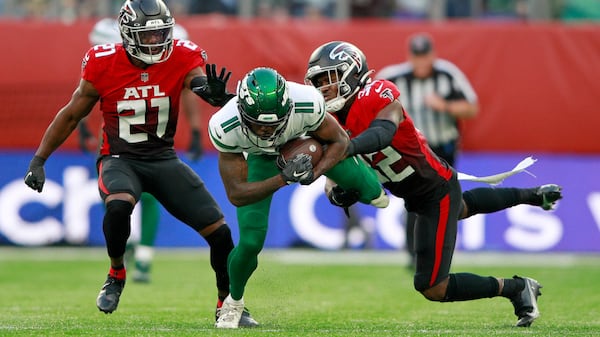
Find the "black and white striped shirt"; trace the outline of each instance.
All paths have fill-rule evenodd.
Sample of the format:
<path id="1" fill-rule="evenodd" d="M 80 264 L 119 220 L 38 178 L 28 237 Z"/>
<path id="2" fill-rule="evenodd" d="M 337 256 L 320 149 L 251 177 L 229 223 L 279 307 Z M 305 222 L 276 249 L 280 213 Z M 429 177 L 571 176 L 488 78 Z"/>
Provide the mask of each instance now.
<path id="1" fill-rule="evenodd" d="M 408 62 L 386 66 L 374 76 L 378 79 L 386 79 L 394 82 L 401 92 L 400 99 L 402 104 L 412 118 L 416 127 L 423 133 L 431 146 L 440 146 L 457 139 L 459 135 L 457 120 L 449 114 L 436 112 L 425 105 L 425 97 L 433 92 L 446 100 L 465 99 L 471 103 L 477 103 L 477 95 L 466 77 L 459 68 L 449 61 L 441 59 L 435 59 L 433 66 L 434 70 L 431 76 L 423 79 L 415 78 L 413 74 L 412 64 Z"/>

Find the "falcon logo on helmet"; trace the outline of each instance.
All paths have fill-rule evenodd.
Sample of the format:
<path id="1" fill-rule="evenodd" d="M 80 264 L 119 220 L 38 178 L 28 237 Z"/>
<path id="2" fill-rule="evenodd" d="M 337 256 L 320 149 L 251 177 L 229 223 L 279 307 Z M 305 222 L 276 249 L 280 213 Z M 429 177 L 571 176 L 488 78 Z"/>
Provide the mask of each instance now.
<path id="1" fill-rule="evenodd" d="M 337 59 L 341 61 L 347 61 L 349 60 L 355 64 L 356 64 L 358 71 L 362 70 L 363 66 L 361 57 L 358 52 L 356 48 L 346 43 L 341 43 L 331 50 L 329 57 L 334 60 Z"/>
<path id="2" fill-rule="evenodd" d="M 125 24 L 136 20 L 137 18 L 136 12 L 134 10 L 131 6 L 131 3 L 128 2 L 123 5 L 119 18 L 119 22 L 122 24 Z"/>
<path id="3" fill-rule="evenodd" d="M 326 110 L 332 114 L 344 108 L 346 104 L 364 85 L 370 81 L 370 75 L 373 71 L 369 71 L 366 58 L 362 51 L 352 44 L 347 42 L 339 41 L 333 41 L 324 44 L 314 50 L 309 59 L 307 71 L 305 77 L 305 83 L 313 85 L 322 92 L 329 90 L 331 88 L 337 88 L 337 94 L 334 98 L 330 96 L 326 97 Z"/>

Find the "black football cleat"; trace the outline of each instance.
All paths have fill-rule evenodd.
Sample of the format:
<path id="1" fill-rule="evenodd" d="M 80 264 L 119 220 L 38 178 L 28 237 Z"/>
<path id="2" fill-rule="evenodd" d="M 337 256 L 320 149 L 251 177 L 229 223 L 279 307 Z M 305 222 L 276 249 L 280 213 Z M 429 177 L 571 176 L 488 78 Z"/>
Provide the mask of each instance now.
<path id="1" fill-rule="evenodd" d="M 119 280 L 109 275 L 101 290 L 97 298 L 96 303 L 99 310 L 107 314 L 111 313 L 116 310 L 119 302 L 120 296 L 124 288 L 125 284 L 125 280 Z"/>
<path id="2" fill-rule="evenodd" d="M 518 327 L 529 327 L 535 319 L 536 319 L 541 315 L 538 309 L 537 300 L 538 296 L 541 296 L 540 288 L 543 286 L 537 281 L 533 279 L 525 277 L 513 276 L 513 278 L 518 278 L 523 280 L 525 284 L 525 288 L 520 292 L 511 298 L 510 299 L 513 305 L 515 314 L 518 318 L 516 325 Z"/>
<path id="3" fill-rule="evenodd" d="M 541 198 L 541 203 L 539 206 L 543 209 L 548 211 L 554 209 L 555 205 L 558 200 L 562 199 L 562 187 L 558 185 L 552 184 L 546 184 L 548 185 L 543 185 L 537 188 L 535 194 Z"/>
<path id="4" fill-rule="evenodd" d="M 244 307 L 239 323 L 239 327 L 241 327 L 250 328 L 259 326 L 259 323 L 252 317 L 247 308 Z"/>

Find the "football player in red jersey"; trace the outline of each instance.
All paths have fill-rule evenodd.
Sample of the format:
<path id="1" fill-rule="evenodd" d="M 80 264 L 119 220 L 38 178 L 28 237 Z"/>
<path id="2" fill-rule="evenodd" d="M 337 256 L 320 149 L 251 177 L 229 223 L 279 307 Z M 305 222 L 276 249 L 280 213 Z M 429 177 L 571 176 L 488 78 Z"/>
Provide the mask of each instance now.
<path id="1" fill-rule="evenodd" d="M 326 109 L 337 117 L 352 138 L 347 151 L 348 156 L 359 154 L 377 171 L 381 182 L 393 195 L 404 199 L 407 210 L 417 214 L 415 233 L 416 270 L 413 286 L 429 300 L 442 302 L 461 301 L 500 296 L 510 299 L 518 318 L 517 326 L 529 326 L 539 315 L 537 304 L 541 286 L 535 279 L 525 277 L 501 278 L 480 276 L 470 273 L 449 273 L 456 239 L 458 220 L 480 213 L 490 213 L 520 204 L 537 205 L 548 211 L 562 197 L 560 185 L 546 185 L 529 189 L 507 188 L 479 188 L 462 192 L 455 170 L 432 152 L 398 99 L 400 93 L 393 83 L 386 80 L 371 80 L 365 54 L 354 45 L 341 41 L 333 41 L 320 46 L 310 56 L 305 82 L 319 88 L 326 101 Z"/>
<path id="2" fill-rule="evenodd" d="M 102 112 L 102 142 L 97 162 L 99 192 L 105 204 L 103 227 L 110 264 L 108 276 L 97 298 L 96 304 L 100 311 L 110 313 L 117 309 L 119 299 L 125 285 L 126 273 L 123 262 L 123 257 L 130 230 L 130 215 L 142 192 L 149 192 L 175 217 L 201 234 L 210 246 L 210 262 L 215 272 L 219 298 L 217 306 L 229 294 L 229 277 L 227 271 L 227 258 L 234 246 L 230 230 L 226 223 L 220 207 L 205 187 L 200 177 L 178 158 L 173 148 L 173 142 L 178 116 L 181 90 L 185 85 L 212 105 L 219 106 L 232 96 L 225 89 L 230 73 L 225 76 L 225 68 L 218 77 L 214 68 L 207 67 L 209 76 L 202 70 L 207 58 L 205 51 L 190 41 L 172 39 L 174 20 L 163 0 L 127 0 L 121 8 L 118 19 L 123 43 L 98 45 L 91 48 L 83 57 L 81 79 L 70 100 L 57 114 L 45 132 L 25 177 L 25 184 L 41 193 L 45 181 L 44 162 L 67 138 L 98 101 Z M 258 325 L 245 311 L 243 324 Z"/>
<path id="3" fill-rule="evenodd" d="M 128 279 L 134 282 L 149 283 L 151 278 L 152 261 L 154 254 L 154 248 L 160 220 L 160 204 L 152 195 L 143 192 L 139 202 L 140 208 L 140 220 L 139 228 L 132 228 L 125 255 L 125 265 L 129 272 Z M 200 130 L 200 108 L 198 104 L 198 98 L 190 88 L 182 88 L 180 113 L 182 112 L 190 127 L 190 141 L 186 156 L 192 161 L 196 162 L 201 158 L 203 151 Z M 89 41 L 92 45 L 101 45 L 122 42 L 118 19 L 114 18 L 104 18 L 96 22 L 89 35 Z M 85 153 L 98 151 L 96 135 L 90 130 L 85 118 L 78 125 L 80 149 Z M 188 32 L 184 27 L 176 22 L 173 28 L 173 38 L 180 40 L 189 40 Z M 137 236 L 133 233 L 137 229 Z"/>

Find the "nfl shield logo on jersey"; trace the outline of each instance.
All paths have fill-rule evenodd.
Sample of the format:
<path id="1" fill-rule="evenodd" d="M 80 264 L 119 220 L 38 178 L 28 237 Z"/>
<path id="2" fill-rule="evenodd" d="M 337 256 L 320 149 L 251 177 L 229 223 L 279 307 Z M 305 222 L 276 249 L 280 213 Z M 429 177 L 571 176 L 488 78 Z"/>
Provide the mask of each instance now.
<path id="1" fill-rule="evenodd" d="M 142 74 L 141 72 L 141 81 L 143 82 L 147 82 L 149 79 L 149 74 L 147 72 L 143 72 Z"/>

